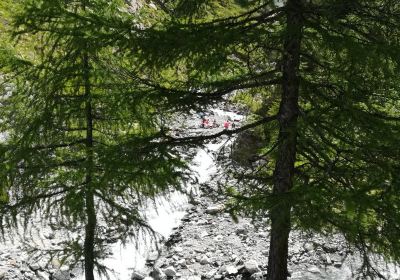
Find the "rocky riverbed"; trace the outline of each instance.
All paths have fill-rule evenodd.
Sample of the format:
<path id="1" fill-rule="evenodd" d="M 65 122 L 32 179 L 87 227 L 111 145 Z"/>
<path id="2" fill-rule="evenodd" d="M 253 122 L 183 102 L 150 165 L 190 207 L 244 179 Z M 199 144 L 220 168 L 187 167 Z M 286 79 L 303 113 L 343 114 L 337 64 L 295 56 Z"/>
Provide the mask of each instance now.
<path id="1" fill-rule="evenodd" d="M 230 145 L 233 139 L 223 138 L 208 144 L 198 151 L 194 160 L 200 166 L 196 169 L 198 182 L 193 189 L 190 204 L 181 205 L 177 210 L 181 215 L 180 222 L 172 221 L 169 216 L 180 217 L 162 207 L 157 211 L 162 215 L 155 215 L 153 226 L 158 227 L 162 234 L 170 236 L 159 252 L 154 251 L 138 256 L 141 260 L 135 260 L 135 244 L 128 244 L 128 248 L 123 248 L 124 253 L 113 251 L 114 257 L 105 264 L 119 271 L 112 279 L 135 279 L 158 280 L 162 279 L 191 280 L 249 279 L 260 280 L 264 278 L 267 266 L 269 243 L 269 231 L 268 220 L 254 221 L 242 216 L 236 223 L 224 210 L 225 197 L 221 196 L 210 196 L 209 194 L 217 189 L 217 180 L 213 175 L 221 176 L 223 169 L 217 162 L 219 150 Z M 357 269 L 361 266 L 361 259 L 347 244 L 341 235 L 324 236 L 306 233 L 298 230 L 293 230 L 290 235 L 289 264 L 290 279 L 332 279 L 357 279 Z M 31 225 L 36 228 L 33 235 L 9 236 L 0 245 L 0 280 L 18 279 L 61 280 L 78 279 L 82 278 L 80 269 L 73 270 L 56 259 L 49 261 L 47 257 L 39 261 L 31 258 L 28 252 L 33 245 L 44 250 L 62 248 L 65 231 L 53 231 L 50 227 L 42 226 L 39 216 L 36 222 Z M 183 116 L 178 118 L 174 136 L 208 134 L 220 131 L 222 127 L 212 128 L 199 128 L 200 120 L 194 112 L 190 119 Z M 229 117 L 233 119 L 238 117 L 230 107 L 226 110 L 215 109 L 208 111 L 209 118 L 214 119 L 220 124 Z M 400 273 L 393 264 L 385 266 L 378 257 L 377 262 L 381 272 L 389 279 L 400 279 Z M 178 224 L 171 233 L 169 229 Z M 147 257 L 147 267 L 143 265 Z"/>
<path id="2" fill-rule="evenodd" d="M 154 265 L 149 274 L 153 279 L 164 279 L 168 278 L 196 280 L 205 279 L 244 279 L 261 280 L 266 275 L 269 244 L 269 228 L 266 220 L 254 224 L 251 219 L 242 217 L 238 222 L 234 222 L 228 213 L 224 213 L 224 206 L 217 200 L 211 200 L 206 194 L 210 192 L 207 187 L 203 187 L 198 197 L 196 197 L 182 221 L 182 225 L 172 234 L 161 255 L 156 261 L 150 260 L 149 264 Z M 357 272 L 361 265 L 360 257 L 347 244 L 342 236 L 338 235 L 325 236 L 305 233 L 294 229 L 290 234 L 289 265 L 290 279 L 308 280 L 321 279 L 342 280 L 349 279 L 356 279 L 360 276 Z M 400 279 L 400 273 L 394 265 L 385 265 L 378 256 L 375 260 L 382 274 L 389 279 Z M 366 279 L 362 277 L 357 279 Z"/>

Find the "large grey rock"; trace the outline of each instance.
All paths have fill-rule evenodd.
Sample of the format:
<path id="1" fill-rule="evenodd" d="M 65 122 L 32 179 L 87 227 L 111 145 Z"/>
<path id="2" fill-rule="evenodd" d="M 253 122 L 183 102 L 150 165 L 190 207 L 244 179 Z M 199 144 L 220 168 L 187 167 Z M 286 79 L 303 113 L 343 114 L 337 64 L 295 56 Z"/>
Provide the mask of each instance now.
<path id="1" fill-rule="evenodd" d="M 250 261 L 246 261 L 244 264 L 245 269 L 248 273 L 253 274 L 257 272 L 260 272 L 261 271 L 259 267 L 257 262 L 254 260 L 248 260 Z"/>
<path id="2" fill-rule="evenodd" d="M 174 277 L 176 275 L 176 271 L 174 267 L 170 266 L 165 269 L 164 270 L 164 274 L 169 277 Z"/>

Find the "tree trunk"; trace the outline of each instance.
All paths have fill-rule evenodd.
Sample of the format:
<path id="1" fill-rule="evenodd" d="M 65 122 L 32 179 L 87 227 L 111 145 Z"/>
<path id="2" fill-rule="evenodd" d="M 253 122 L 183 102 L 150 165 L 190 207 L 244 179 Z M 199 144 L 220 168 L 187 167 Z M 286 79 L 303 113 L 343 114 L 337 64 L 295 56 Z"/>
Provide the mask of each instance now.
<path id="1" fill-rule="evenodd" d="M 95 255 L 94 251 L 96 223 L 97 223 L 94 200 L 93 186 L 92 175 L 94 163 L 93 150 L 93 126 L 92 103 L 91 96 L 89 60 L 87 53 L 84 53 L 83 58 L 83 72 L 85 96 L 86 102 L 85 106 L 87 131 L 86 132 L 86 160 L 87 158 L 86 174 L 85 199 L 86 207 L 85 211 L 87 220 L 85 228 L 84 254 L 85 268 L 85 280 L 94 280 L 94 269 Z"/>
<path id="2" fill-rule="evenodd" d="M 293 185 L 294 167 L 296 155 L 297 128 L 298 108 L 299 80 L 298 74 L 299 66 L 303 19 L 302 16 L 302 0 L 288 0 L 286 5 L 287 25 L 287 29 L 286 38 L 284 44 L 284 51 L 282 63 L 283 78 L 282 87 L 282 94 L 278 118 L 280 127 L 278 142 L 278 156 L 275 167 L 274 174 L 274 182 L 273 193 L 279 200 L 278 204 L 273 207 L 270 212 L 271 224 L 271 233 L 267 277 L 268 280 L 285 280 L 288 276 L 287 264 L 288 252 L 288 240 L 291 227 L 290 218 L 290 213 L 291 207 L 290 203 L 285 197 L 285 193 L 289 192 Z"/>

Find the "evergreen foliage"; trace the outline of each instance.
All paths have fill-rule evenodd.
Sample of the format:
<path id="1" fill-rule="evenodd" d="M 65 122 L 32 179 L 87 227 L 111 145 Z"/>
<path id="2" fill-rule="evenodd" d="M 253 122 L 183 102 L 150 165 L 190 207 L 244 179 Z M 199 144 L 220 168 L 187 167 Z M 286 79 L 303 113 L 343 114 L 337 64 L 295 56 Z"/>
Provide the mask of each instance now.
<path id="1" fill-rule="evenodd" d="M 276 262 L 279 272 L 269 269 L 269 279 L 286 279 L 287 237 L 292 226 L 324 232 L 339 231 L 364 254 L 363 273 L 381 277 L 371 266 L 368 257 L 369 252 L 378 252 L 394 262 L 400 262 L 399 232 L 399 159 L 400 147 L 398 143 L 400 127 L 399 105 L 399 58 L 400 6 L 397 1 L 384 0 L 370 1 L 320 1 L 290 0 L 279 3 L 272 1 L 167 1 L 159 12 L 163 14 L 144 31 L 131 39 L 139 43 L 133 44 L 128 40 L 116 41 L 119 46 L 132 48 L 143 54 L 141 64 L 154 72 L 177 68 L 184 70 L 170 84 L 194 99 L 212 100 L 234 92 L 238 98 L 249 102 L 253 98 L 261 100 L 255 108 L 255 116 L 268 117 L 264 123 L 265 148 L 260 151 L 260 160 L 246 174 L 238 174 L 242 186 L 229 190 L 234 199 L 231 206 L 233 212 L 244 210 L 254 215 L 270 215 L 277 235 L 286 236 L 286 240 L 271 240 L 271 247 L 277 245 L 281 251 L 278 257 L 270 252 L 269 268 Z"/>
<path id="2" fill-rule="evenodd" d="M 16 40 L 32 42 L 30 59 L 27 63 L 15 54 L 1 56 L 7 84 L 13 87 L 13 91 L 5 91 L 2 97 L 1 122 L 1 131 L 7 133 L 6 141 L 2 144 L 0 157 L 1 161 L 0 179 L 2 192 L 7 195 L 0 203 L 1 228 L 18 227 L 21 220 L 26 227 L 38 212 L 43 219 L 69 231 L 78 233 L 77 238 L 68 241 L 63 250 L 53 252 L 52 258 L 57 258 L 69 264 L 74 264 L 84 260 L 86 280 L 94 279 L 93 271 L 96 266 L 100 273 L 106 273 L 106 268 L 100 262 L 106 255 L 108 241 L 104 233 L 123 242 L 133 237 L 141 230 L 151 231 L 139 210 L 147 201 L 172 186 L 179 187 L 184 174 L 184 163 L 177 155 L 176 147 L 162 144 L 163 133 L 160 112 L 166 111 L 162 100 L 157 98 L 154 90 L 119 69 L 131 69 L 135 60 L 110 45 L 115 31 L 114 26 L 132 24 L 134 18 L 126 11 L 124 1 L 92 0 L 73 1 L 55 0 L 27 0 L 21 5 L 19 14 L 13 15 L 13 29 Z"/>

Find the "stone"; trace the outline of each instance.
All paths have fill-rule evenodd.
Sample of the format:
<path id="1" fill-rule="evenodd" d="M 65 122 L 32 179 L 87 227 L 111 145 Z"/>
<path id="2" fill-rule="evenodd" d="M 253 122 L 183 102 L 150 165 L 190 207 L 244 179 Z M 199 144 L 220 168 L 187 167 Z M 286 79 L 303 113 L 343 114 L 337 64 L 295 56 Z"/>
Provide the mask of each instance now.
<path id="1" fill-rule="evenodd" d="M 55 234 L 52 232 L 48 232 L 50 233 L 45 234 L 45 238 L 50 239 L 50 240 L 55 238 Z"/>
<path id="2" fill-rule="evenodd" d="M 135 271 L 133 271 L 131 275 L 131 280 L 142 280 L 146 278 L 147 277 L 143 274 L 139 272 Z"/>
<path id="3" fill-rule="evenodd" d="M 205 211 L 205 213 L 213 215 L 217 214 L 223 211 L 224 210 L 224 206 L 222 205 L 211 205 L 213 206 L 209 206 Z"/>
<path id="4" fill-rule="evenodd" d="M 254 260 L 248 260 L 250 261 L 246 261 L 244 264 L 245 269 L 248 273 L 253 274 L 257 272 L 260 272 L 260 269 L 257 262 Z"/>
<path id="5" fill-rule="evenodd" d="M 186 261 L 185 259 L 181 259 L 177 261 L 176 264 L 184 268 L 185 267 L 187 266 Z"/>
<path id="6" fill-rule="evenodd" d="M 158 259 L 159 255 L 158 252 L 153 251 L 153 252 L 150 253 L 147 257 L 147 261 L 150 262 L 154 262 Z"/>
<path id="7" fill-rule="evenodd" d="M 308 242 L 305 244 L 304 245 L 304 249 L 308 252 L 313 251 L 314 249 L 314 245 L 312 243 Z"/>
<path id="8" fill-rule="evenodd" d="M 264 279 L 263 275 L 264 277 L 264 273 L 260 271 L 261 272 L 257 272 L 253 274 L 250 276 L 250 280 L 262 280 Z"/>
<path id="9" fill-rule="evenodd" d="M 334 267 L 339 268 L 343 265 L 342 264 L 341 262 L 334 262 Z"/>
<path id="10" fill-rule="evenodd" d="M 170 266 L 165 269 L 164 270 L 164 274 L 168 277 L 174 277 L 176 275 L 176 271 L 174 267 Z"/>
<path id="11" fill-rule="evenodd" d="M 227 265 L 229 266 L 226 266 L 226 273 L 229 275 L 234 275 L 238 273 L 238 271 L 236 267 L 231 265 Z"/>
<path id="12" fill-rule="evenodd" d="M 189 280 L 201 280 L 201 277 L 197 275 L 192 275 L 194 276 L 190 276 L 186 279 Z"/>
<path id="13" fill-rule="evenodd" d="M 223 278 L 224 277 L 220 274 L 215 274 L 214 277 L 214 279 L 219 280 Z"/>
<path id="14" fill-rule="evenodd" d="M 162 280 L 166 279 L 166 275 L 165 274 L 160 268 L 156 267 L 154 267 L 152 272 L 150 274 L 154 279 L 155 280 Z"/>
<path id="15" fill-rule="evenodd" d="M 174 248 L 174 250 L 176 253 L 180 253 L 183 252 L 183 248 L 178 246 Z"/>
<path id="16" fill-rule="evenodd" d="M 0 270 L 0 279 L 5 279 L 6 275 L 6 271 L 4 271 Z"/>
<path id="17" fill-rule="evenodd" d="M 221 235 L 216 235 L 218 236 L 214 237 L 214 241 L 219 242 L 223 241 L 224 237 Z"/>
<path id="18" fill-rule="evenodd" d="M 36 272 L 37 278 L 35 276 L 35 279 L 46 280 L 50 279 L 49 278 L 49 274 L 43 271 L 38 271 Z"/>
<path id="19" fill-rule="evenodd" d="M 307 271 L 312 273 L 315 274 L 320 274 L 321 272 L 319 268 L 315 266 L 308 268 Z"/>
<path id="20" fill-rule="evenodd" d="M 248 229 L 244 227 L 240 227 L 236 229 L 235 233 L 238 235 L 247 235 L 248 233 Z"/>
<path id="21" fill-rule="evenodd" d="M 57 259 L 53 259 L 51 262 L 52 267 L 56 269 L 60 268 L 61 266 L 60 260 L 59 262 Z"/>
<path id="22" fill-rule="evenodd" d="M 203 274 L 204 278 L 209 279 L 213 278 L 213 277 L 217 272 L 217 270 L 215 269 L 212 270 L 207 272 Z"/>
<path id="23" fill-rule="evenodd" d="M 173 255 L 172 258 L 174 261 L 178 261 L 179 259 L 180 258 L 176 255 Z"/>
<path id="24" fill-rule="evenodd" d="M 60 270 L 56 271 L 52 276 L 54 277 L 51 279 L 58 280 L 70 280 L 70 275 L 68 271 L 61 271 Z"/>
<path id="25" fill-rule="evenodd" d="M 331 264 L 332 262 L 332 261 L 329 255 L 327 255 L 329 254 L 325 255 L 325 261 L 327 264 Z"/>
<path id="26" fill-rule="evenodd" d="M 36 271 L 42 268 L 40 266 L 38 263 L 31 263 L 33 264 L 29 264 L 29 268 L 33 271 Z"/>
<path id="27" fill-rule="evenodd" d="M 205 265 L 210 263 L 210 262 L 209 258 L 205 255 L 201 258 L 200 263 L 200 264 Z"/>

